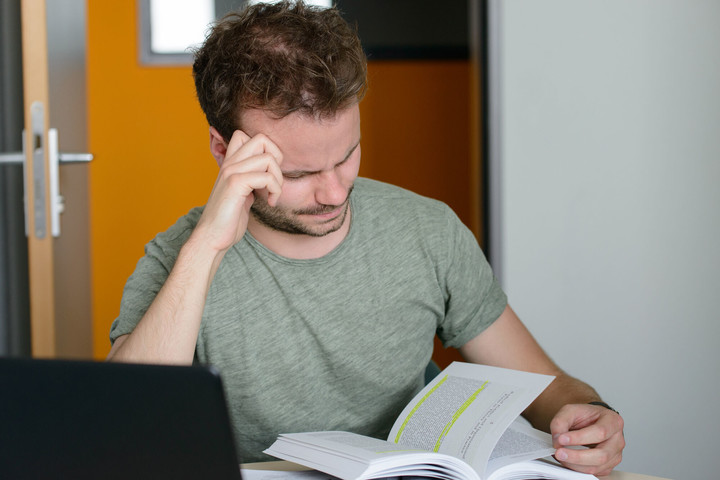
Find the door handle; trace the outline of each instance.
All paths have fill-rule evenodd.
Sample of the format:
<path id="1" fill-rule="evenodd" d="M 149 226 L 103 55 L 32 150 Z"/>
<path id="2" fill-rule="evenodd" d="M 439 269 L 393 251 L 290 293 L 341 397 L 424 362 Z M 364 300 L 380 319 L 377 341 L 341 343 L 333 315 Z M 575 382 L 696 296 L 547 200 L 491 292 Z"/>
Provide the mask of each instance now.
<path id="1" fill-rule="evenodd" d="M 58 158 L 59 164 L 86 163 L 90 162 L 93 158 L 93 155 L 89 153 L 58 153 Z M 8 153 L 0 153 L 0 165 L 7 164 L 22 164 L 25 158 L 23 152 L 10 152 Z"/>
<path id="2" fill-rule="evenodd" d="M 64 210 L 64 199 L 59 192 L 59 164 L 86 163 L 93 159 L 93 155 L 89 153 L 58 153 L 58 136 L 57 129 L 52 128 L 48 130 L 47 142 L 49 165 L 49 176 L 51 228 L 52 235 L 57 238 L 60 234 L 60 215 Z M 45 201 L 35 202 L 36 236 L 40 238 L 45 238 Z M 0 165 L 17 164 L 22 164 L 25 174 L 25 152 L 11 152 L 9 153 L 0 153 Z M 29 235 L 29 227 L 27 207 L 27 192 L 25 192 L 25 217 L 26 235 Z M 35 176 L 44 175 L 44 168 L 34 171 Z M 23 131 L 23 149 L 25 150 L 25 135 Z"/>

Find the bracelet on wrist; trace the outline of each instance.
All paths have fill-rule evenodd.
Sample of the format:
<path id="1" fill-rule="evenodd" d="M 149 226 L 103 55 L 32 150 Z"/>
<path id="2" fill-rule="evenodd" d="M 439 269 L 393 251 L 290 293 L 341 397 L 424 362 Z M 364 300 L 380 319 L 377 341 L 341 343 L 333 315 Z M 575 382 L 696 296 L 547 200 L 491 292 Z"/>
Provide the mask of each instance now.
<path id="1" fill-rule="evenodd" d="M 606 403 L 601 401 L 593 401 L 591 402 L 587 402 L 591 405 L 595 405 L 603 407 L 612 411 L 618 414 L 619 414 L 619 412 Z"/>

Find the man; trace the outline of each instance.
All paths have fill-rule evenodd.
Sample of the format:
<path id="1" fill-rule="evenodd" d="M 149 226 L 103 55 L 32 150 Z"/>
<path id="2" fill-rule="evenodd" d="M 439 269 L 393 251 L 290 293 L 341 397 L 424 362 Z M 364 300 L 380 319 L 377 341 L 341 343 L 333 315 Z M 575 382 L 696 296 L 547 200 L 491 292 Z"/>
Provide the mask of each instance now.
<path id="1" fill-rule="evenodd" d="M 357 177 L 361 157 L 359 103 L 366 89 L 366 61 L 356 34 L 333 9 L 322 10 L 289 3 L 251 7 L 220 22 L 196 55 L 194 74 L 198 97 L 210 125 L 210 150 L 221 169 L 206 206 L 192 211 L 151 242 L 125 288 L 120 314 L 112 326 L 110 360 L 186 364 L 197 362 L 216 365 L 223 376 L 242 461 L 267 460 L 261 453 L 281 432 L 316 430 L 348 430 L 379 437 L 386 436 L 395 417 L 421 387 L 436 332 L 446 345 L 458 347 L 467 361 L 556 375 L 556 381 L 523 413 L 535 426 L 553 433 L 557 459 L 575 470 L 604 474 L 619 463 L 624 446 L 622 418 L 608 407 L 588 404 L 602 401 L 592 388 L 562 372 L 546 355 L 514 314 L 472 235 L 446 205 L 379 182 Z M 568 447 L 594 444 L 595 448 L 580 451 Z"/>

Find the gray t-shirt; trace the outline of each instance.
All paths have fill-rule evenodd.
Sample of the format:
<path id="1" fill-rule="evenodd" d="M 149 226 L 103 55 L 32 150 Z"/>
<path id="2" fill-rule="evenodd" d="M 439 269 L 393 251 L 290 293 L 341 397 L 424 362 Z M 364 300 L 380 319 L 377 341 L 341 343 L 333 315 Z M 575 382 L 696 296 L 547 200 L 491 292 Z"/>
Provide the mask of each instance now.
<path id="1" fill-rule="evenodd" d="M 249 233 L 225 255 L 209 290 L 196 348 L 196 362 L 215 366 L 222 374 L 241 461 L 269 460 L 262 452 L 281 433 L 320 430 L 346 430 L 385 439 L 396 416 L 423 385 L 423 372 L 430 358 L 436 332 L 446 346 L 460 347 L 488 327 L 502 313 L 507 301 L 473 236 L 446 204 L 380 182 L 358 178 L 351 197 L 352 223 L 346 239 L 330 253 L 320 259 L 298 260 L 281 257 L 262 246 Z M 146 246 L 146 253 L 125 286 L 120 314 L 111 327 L 111 341 L 132 331 L 160 289 L 203 210 L 197 207 Z"/>

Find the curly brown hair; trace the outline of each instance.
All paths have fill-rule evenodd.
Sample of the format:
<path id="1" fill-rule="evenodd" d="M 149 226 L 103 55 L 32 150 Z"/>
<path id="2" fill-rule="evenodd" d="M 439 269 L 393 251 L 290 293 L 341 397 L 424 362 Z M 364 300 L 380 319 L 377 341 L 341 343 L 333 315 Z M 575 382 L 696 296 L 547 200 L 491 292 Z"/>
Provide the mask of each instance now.
<path id="1" fill-rule="evenodd" d="M 367 62 L 356 31 L 341 16 L 336 8 L 322 8 L 307 6 L 301 2 L 286 1 L 276 4 L 258 4 L 226 16 L 212 29 L 205 42 L 195 53 L 193 72 L 198 99 L 209 123 L 228 141 L 239 126 L 240 113 L 246 109 L 262 108 L 280 119 L 294 112 L 315 116 L 332 116 L 338 111 L 362 99 L 367 88 Z"/>

